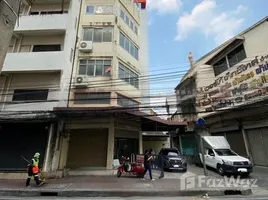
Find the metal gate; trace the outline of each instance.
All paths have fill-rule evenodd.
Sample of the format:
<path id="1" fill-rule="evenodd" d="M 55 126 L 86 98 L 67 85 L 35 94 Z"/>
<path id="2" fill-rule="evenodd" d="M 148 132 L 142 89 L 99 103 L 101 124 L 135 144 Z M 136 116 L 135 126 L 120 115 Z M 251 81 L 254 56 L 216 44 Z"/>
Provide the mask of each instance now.
<path id="1" fill-rule="evenodd" d="M 253 161 L 255 165 L 262 166 L 268 166 L 268 132 L 267 128 L 259 128 L 255 129 L 252 129 L 246 130 L 248 138 Z"/>
<path id="2" fill-rule="evenodd" d="M 46 124 L 35 124 L 31 123 L 27 124 L 14 123 L 12 124 L 1 124 L 0 137 L 0 171 L 21 171 L 26 169 L 28 164 L 21 157 L 22 155 L 28 159 L 31 159 L 35 152 L 39 152 L 41 154 L 40 163 L 42 166 L 43 162 L 44 155 L 46 148 L 47 144 L 48 128 Z"/>

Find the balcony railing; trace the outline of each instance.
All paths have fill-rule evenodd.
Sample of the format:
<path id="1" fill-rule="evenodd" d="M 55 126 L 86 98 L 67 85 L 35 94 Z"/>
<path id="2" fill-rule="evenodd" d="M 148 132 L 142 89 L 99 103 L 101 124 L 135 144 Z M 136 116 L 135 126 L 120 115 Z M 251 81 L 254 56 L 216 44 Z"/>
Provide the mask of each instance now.
<path id="1" fill-rule="evenodd" d="M 14 31 L 18 32 L 33 31 L 52 30 L 66 30 L 67 24 L 67 20 L 68 14 L 54 14 L 52 15 L 34 15 L 24 16 L 20 16 L 18 23 L 17 24 L 19 25 L 15 27 Z"/>

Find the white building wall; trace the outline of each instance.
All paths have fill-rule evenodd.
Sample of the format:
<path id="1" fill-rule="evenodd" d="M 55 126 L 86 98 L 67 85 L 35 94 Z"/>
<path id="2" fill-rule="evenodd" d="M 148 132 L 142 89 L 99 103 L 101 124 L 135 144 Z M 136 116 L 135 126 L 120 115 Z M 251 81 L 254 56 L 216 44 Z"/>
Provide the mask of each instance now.
<path id="1" fill-rule="evenodd" d="M 141 106 L 144 107 L 150 106 L 150 96 L 149 69 L 149 57 L 148 52 L 149 54 L 148 43 L 148 22 L 147 11 L 145 10 L 141 10 L 141 24 L 140 29 L 141 43 L 140 55 L 141 71 L 141 77 L 140 81 L 141 85 L 141 91 L 142 97 Z M 150 112 L 150 108 L 146 109 L 141 109 L 144 111 L 149 113 Z"/>
<path id="2" fill-rule="evenodd" d="M 72 83 L 71 76 L 72 78 L 72 73 L 74 58 L 74 54 L 77 43 L 76 44 L 77 34 L 78 25 L 80 10 L 81 12 L 81 0 L 73 0 L 70 2 L 70 6 L 68 14 L 68 22 L 66 32 L 64 45 L 65 61 L 65 67 L 61 75 L 61 84 L 60 82 L 61 89 L 59 97 L 60 101 L 58 105 L 56 106 L 61 107 L 65 107 L 69 104 L 68 103 L 70 84 Z"/>

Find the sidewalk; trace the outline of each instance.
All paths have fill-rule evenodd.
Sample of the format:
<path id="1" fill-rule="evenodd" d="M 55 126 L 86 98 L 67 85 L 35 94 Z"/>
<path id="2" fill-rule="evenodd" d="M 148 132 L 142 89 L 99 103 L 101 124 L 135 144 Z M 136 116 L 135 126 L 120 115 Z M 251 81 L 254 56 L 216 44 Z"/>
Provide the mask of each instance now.
<path id="1" fill-rule="evenodd" d="M 142 180 L 135 177 L 124 177 L 118 178 L 114 176 L 72 176 L 61 179 L 48 181 L 46 184 L 39 188 L 35 187 L 32 181 L 33 188 L 24 188 L 25 182 L 24 180 L 0 180 L 0 196 L 20 196 L 24 197 L 43 196 L 51 196 L 74 197 L 120 197 L 143 196 L 200 196 L 206 194 L 210 196 L 221 196 L 225 195 L 226 190 L 234 190 L 234 187 L 224 188 L 205 188 L 197 187 L 189 189 L 181 189 L 181 179 L 173 179 L 169 178 L 152 181 L 148 180 Z M 235 190 L 240 190 L 242 195 L 246 195 L 251 194 L 251 188 L 236 188 Z"/>

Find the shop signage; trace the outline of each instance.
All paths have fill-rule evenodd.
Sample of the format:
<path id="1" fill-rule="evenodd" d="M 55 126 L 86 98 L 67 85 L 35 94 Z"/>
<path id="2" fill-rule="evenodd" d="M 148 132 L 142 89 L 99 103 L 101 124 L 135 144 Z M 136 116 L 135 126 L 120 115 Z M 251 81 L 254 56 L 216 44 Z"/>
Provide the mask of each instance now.
<path id="1" fill-rule="evenodd" d="M 228 72 L 224 75 L 219 77 L 211 84 L 205 87 L 199 89 L 198 94 L 197 102 L 197 106 L 201 111 L 205 111 L 210 112 L 224 108 L 228 108 L 237 105 L 268 95 L 268 54 L 263 56 L 257 56 L 252 60 L 246 63 L 240 65 L 232 71 Z"/>

